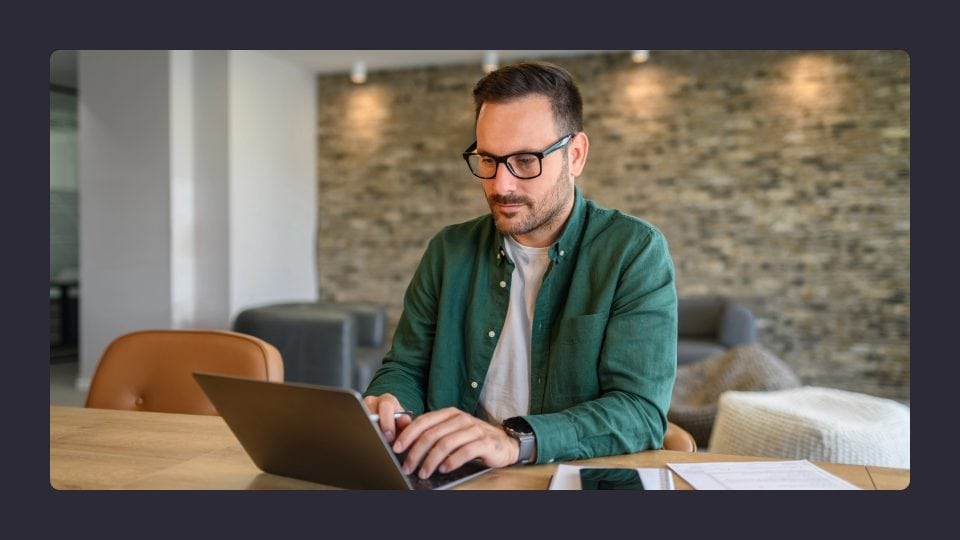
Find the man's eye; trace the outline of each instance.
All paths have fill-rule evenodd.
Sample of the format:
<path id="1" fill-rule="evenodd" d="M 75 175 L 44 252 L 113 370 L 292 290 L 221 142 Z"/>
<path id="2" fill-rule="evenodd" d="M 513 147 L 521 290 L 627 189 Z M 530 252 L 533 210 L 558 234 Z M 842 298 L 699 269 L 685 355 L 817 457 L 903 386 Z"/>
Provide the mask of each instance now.
<path id="1" fill-rule="evenodd" d="M 516 166 L 524 168 L 529 168 L 535 165 L 537 161 L 537 157 L 530 155 L 520 155 L 514 157 L 514 162 Z"/>
<path id="2" fill-rule="evenodd" d="M 487 166 L 491 166 L 497 161 L 493 158 L 488 156 L 480 156 L 479 161 L 481 165 Z"/>

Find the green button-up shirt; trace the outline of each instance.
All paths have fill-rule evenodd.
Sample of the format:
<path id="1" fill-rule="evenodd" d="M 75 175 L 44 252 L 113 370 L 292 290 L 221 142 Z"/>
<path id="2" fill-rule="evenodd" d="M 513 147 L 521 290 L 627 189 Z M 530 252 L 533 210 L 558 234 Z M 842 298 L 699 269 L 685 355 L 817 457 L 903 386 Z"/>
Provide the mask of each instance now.
<path id="1" fill-rule="evenodd" d="M 673 265 L 664 235 L 649 223 L 584 199 L 577 187 L 573 210 L 559 238 L 550 247 L 550 262 L 537 297 L 532 325 L 530 411 L 525 417 L 537 435 L 537 463 L 628 453 L 661 447 L 676 372 L 677 304 Z M 394 394 L 407 410 L 417 413 L 451 406 L 475 414 L 490 362 L 506 317 L 514 266 L 504 252 L 503 239 L 490 214 L 445 228 L 432 239 L 404 296 L 404 307 L 391 348 L 364 395 Z"/>

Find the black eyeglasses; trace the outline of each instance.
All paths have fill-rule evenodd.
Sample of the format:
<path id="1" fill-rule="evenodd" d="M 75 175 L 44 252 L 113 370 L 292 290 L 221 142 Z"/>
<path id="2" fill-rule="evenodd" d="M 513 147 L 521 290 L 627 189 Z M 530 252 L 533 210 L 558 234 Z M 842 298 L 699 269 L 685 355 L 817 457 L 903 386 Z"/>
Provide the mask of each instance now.
<path id="1" fill-rule="evenodd" d="M 481 179 L 490 179 L 496 176 L 498 165 L 503 162 L 511 174 L 522 180 L 528 180 L 538 177 L 542 172 L 542 161 L 544 157 L 566 145 L 576 134 L 568 134 L 541 152 L 520 152 L 499 157 L 475 152 L 477 145 L 476 141 L 467 148 L 462 155 L 473 175 Z"/>

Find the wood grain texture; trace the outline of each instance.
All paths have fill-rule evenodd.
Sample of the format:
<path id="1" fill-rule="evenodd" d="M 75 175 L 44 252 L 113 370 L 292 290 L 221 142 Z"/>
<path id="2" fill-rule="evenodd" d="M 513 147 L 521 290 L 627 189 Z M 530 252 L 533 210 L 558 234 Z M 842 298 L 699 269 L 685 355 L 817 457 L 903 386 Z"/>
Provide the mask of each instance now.
<path id="1" fill-rule="evenodd" d="M 253 464 L 221 417 L 52 406 L 50 410 L 50 484 L 57 490 L 137 490 L 224 490 L 335 489 L 328 486 L 262 472 Z M 465 483 L 454 489 L 485 490 L 546 490 L 557 464 L 517 466 L 496 470 Z M 707 453 L 691 453 L 660 450 L 570 462 L 572 464 L 618 467 L 661 467 L 669 463 L 727 461 L 765 461 L 774 459 Z M 818 466 L 864 489 L 902 490 L 909 485 L 910 470 L 816 462 Z M 673 475 L 677 490 L 692 489 L 683 479 Z"/>

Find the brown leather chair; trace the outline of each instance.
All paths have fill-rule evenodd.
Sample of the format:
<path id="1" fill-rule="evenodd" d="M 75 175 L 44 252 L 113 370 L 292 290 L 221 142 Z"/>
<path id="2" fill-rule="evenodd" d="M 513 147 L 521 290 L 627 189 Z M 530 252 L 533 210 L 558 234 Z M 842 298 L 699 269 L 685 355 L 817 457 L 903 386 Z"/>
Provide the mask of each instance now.
<path id="1" fill-rule="evenodd" d="M 143 411 L 217 415 L 216 411 L 192 376 L 194 371 L 209 372 L 279 382 L 283 382 L 283 363 L 279 351 L 272 345 L 258 338 L 237 332 L 214 330 L 147 330 L 129 333 L 115 339 L 106 349 L 94 374 L 86 401 L 86 407 Z"/>
<path id="2" fill-rule="evenodd" d="M 688 432 L 679 426 L 669 421 L 663 442 L 663 449 L 684 452 L 696 452 L 697 448 L 696 442 L 693 436 Z"/>

